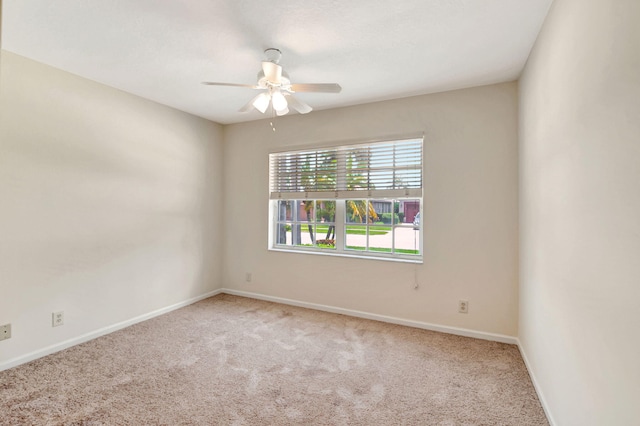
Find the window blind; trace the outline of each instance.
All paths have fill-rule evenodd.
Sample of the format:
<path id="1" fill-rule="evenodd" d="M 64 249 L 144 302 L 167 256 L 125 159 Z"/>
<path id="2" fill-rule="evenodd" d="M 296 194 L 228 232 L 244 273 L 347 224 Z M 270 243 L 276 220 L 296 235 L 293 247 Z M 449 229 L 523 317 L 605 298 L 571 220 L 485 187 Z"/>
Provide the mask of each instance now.
<path id="1" fill-rule="evenodd" d="M 422 161 L 423 139 L 419 138 L 361 144 L 311 150 L 295 151 L 270 154 L 270 199 L 329 198 L 339 198 L 422 197 Z"/>

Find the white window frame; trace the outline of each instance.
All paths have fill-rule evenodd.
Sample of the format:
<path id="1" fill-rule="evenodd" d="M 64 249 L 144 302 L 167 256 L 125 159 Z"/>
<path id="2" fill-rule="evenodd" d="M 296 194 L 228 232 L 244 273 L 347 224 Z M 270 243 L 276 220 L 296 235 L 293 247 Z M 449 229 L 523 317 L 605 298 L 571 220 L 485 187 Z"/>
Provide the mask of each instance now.
<path id="1" fill-rule="evenodd" d="M 423 262 L 423 245 L 424 213 L 421 213 L 422 223 L 418 230 L 419 254 L 406 254 L 394 252 L 396 228 L 414 228 L 412 223 L 392 224 L 392 252 L 361 251 L 346 248 L 346 225 L 358 225 L 354 223 L 346 223 L 346 200 L 385 200 L 394 201 L 413 200 L 419 202 L 419 212 L 423 211 L 423 137 L 388 139 L 328 147 L 322 147 L 293 151 L 270 153 L 269 241 L 268 250 L 350 257 L 388 260 L 418 263 Z M 413 164 L 409 172 L 408 185 L 400 180 L 400 187 L 397 186 L 395 177 L 392 184 L 383 184 L 384 188 L 378 189 L 375 185 L 381 181 L 368 177 L 376 173 L 369 172 L 364 188 L 349 190 L 346 185 L 345 156 L 338 153 L 336 161 L 338 168 L 336 172 L 335 185 L 320 184 L 321 188 L 315 188 L 311 191 L 306 191 L 298 185 L 290 190 L 285 184 L 285 191 L 278 191 L 282 178 L 277 175 L 278 168 L 274 161 L 282 160 L 284 154 L 294 158 L 298 155 L 312 155 L 328 151 L 344 153 L 353 150 L 361 151 L 371 148 L 368 152 L 376 152 L 376 149 L 385 150 L 391 145 L 402 147 L 419 145 L 419 151 L 408 150 L 410 156 L 416 162 L 419 156 L 419 166 Z M 280 200 L 298 200 L 302 201 L 319 200 L 336 201 L 335 224 L 335 249 L 306 246 L 276 244 L 278 229 L 278 204 Z M 396 177 L 396 170 L 405 171 L 406 167 L 396 167 L 396 148 L 393 148 L 393 176 Z M 370 159 L 367 170 L 374 170 Z M 388 166 L 383 174 L 388 177 L 389 170 Z M 370 158 L 376 154 L 369 154 Z"/>

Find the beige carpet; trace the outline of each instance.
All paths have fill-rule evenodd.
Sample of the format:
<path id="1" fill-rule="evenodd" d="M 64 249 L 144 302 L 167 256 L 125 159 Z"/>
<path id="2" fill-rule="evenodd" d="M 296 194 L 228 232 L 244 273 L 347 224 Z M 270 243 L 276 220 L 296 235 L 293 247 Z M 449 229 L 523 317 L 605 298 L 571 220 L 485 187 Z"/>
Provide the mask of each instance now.
<path id="1" fill-rule="evenodd" d="M 227 295 L 220 295 L 187 307 L 15 368 L 0 373 L 0 425 L 402 425 L 543 425 L 547 422 L 516 346 L 461 337 Z"/>

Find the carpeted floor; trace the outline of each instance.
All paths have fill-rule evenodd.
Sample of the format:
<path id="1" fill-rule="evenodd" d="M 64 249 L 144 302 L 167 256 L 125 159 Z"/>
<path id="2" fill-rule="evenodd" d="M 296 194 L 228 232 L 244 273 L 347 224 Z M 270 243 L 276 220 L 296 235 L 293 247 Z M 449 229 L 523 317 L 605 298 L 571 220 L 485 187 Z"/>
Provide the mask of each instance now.
<path id="1" fill-rule="evenodd" d="M 0 425 L 423 425 L 548 425 L 518 350 L 515 346 L 445 334 L 227 295 L 220 295 L 97 339 L 0 373 Z"/>

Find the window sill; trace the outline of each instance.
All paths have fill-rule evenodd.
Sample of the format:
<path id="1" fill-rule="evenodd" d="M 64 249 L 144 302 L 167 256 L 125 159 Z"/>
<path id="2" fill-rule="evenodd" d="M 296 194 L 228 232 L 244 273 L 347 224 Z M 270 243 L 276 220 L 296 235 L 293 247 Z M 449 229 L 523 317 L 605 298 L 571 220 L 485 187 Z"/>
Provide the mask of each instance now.
<path id="1" fill-rule="evenodd" d="M 416 259 L 401 257 L 386 257 L 383 255 L 363 255 L 332 251 L 326 250 L 328 251 L 307 250 L 301 249 L 289 249 L 277 247 L 270 247 L 269 251 L 300 254 L 325 256 L 371 260 L 396 262 L 400 263 L 423 264 L 423 257 L 415 258 Z"/>

